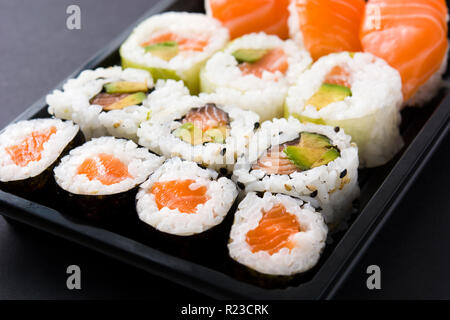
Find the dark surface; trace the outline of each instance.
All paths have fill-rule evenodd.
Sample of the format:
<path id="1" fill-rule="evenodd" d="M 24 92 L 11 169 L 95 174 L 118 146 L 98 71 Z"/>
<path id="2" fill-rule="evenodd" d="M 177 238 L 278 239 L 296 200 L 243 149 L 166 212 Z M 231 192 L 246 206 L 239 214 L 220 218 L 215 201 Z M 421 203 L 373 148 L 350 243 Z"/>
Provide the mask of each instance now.
<path id="1" fill-rule="evenodd" d="M 0 127 L 4 126 L 39 97 L 46 93 L 138 17 L 156 1 L 148 0 L 99 0 L 93 1 L 39 0 L 0 0 L 0 94 L 2 101 L 0 112 Z M 378 236 L 339 294 L 337 298 L 450 298 L 450 234 L 447 229 L 450 224 L 450 201 L 448 197 L 450 188 L 448 164 L 450 137 L 447 137 L 432 160 L 409 192 L 404 201 Z M 15 299 L 19 298 L 44 299 L 145 298 L 194 298 L 202 296 L 174 284 L 151 276 L 143 272 L 66 241 L 27 228 L 11 226 L 0 217 L 0 299 Z M 82 272 L 82 291 L 70 291 L 66 289 L 66 267 L 72 264 L 80 265 Z M 369 291 L 366 287 L 366 267 L 372 264 L 380 265 L 382 273 L 382 291 Z M 66 30 L 66 7 L 71 4 L 79 4 L 82 12 L 82 30 Z"/>

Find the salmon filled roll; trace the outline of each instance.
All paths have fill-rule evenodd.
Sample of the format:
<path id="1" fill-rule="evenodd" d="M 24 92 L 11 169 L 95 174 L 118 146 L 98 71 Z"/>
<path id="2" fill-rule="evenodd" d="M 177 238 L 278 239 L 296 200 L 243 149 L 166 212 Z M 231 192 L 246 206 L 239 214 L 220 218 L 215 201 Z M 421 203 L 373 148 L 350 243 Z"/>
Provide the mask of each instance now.
<path id="1" fill-rule="evenodd" d="M 283 104 L 289 85 L 293 84 L 300 74 L 304 72 L 310 65 L 312 61 L 308 53 L 304 50 L 299 49 L 292 40 L 283 41 L 275 36 L 262 33 L 254 33 L 236 39 L 229 44 L 224 50 L 217 53 L 207 62 L 200 74 L 202 92 L 214 93 L 219 101 L 223 103 L 236 105 L 243 109 L 251 110 L 259 114 L 262 121 L 282 116 Z"/>
<path id="2" fill-rule="evenodd" d="M 162 232 L 180 236 L 188 236 L 201 233 L 220 224 L 230 210 L 238 194 L 237 188 L 231 180 L 225 177 L 219 178 L 216 171 L 200 168 L 196 163 L 182 160 L 178 158 L 173 158 L 166 161 L 141 187 L 137 196 L 137 211 L 140 219 L 147 224 Z"/>
<path id="3" fill-rule="evenodd" d="M 221 26 L 220 22 L 203 14 L 182 12 L 169 12 L 152 16 L 137 26 L 129 37 L 121 46 L 120 53 L 122 60 L 122 66 L 126 68 L 130 67 L 148 70 L 155 79 L 168 79 L 183 80 L 193 95 L 199 92 L 199 81 L 198 77 L 200 69 L 206 60 L 215 52 L 223 48 L 229 39 L 228 30 Z"/>
<path id="4" fill-rule="evenodd" d="M 343 129 L 311 124 L 302 124 L 293 117 L 286 119 L 276 119 L 264 122 L 259 130 L 250 141 L 248 156 L 243 156 L 238 159 L 233 173 L 233 179 L 237 181 L 239 186 L 247 191 L 281 193 L 300 198 L 311 203 L 322 213 L 327 224 L 332 228 L 336 227 L 352 212 L 352 201 L 359 195 L 358 178 L 358 158 L 356 145 L 350 143 L 351 137 L 345 134 Z"/>
<path id="5" fill-rule="evenodd" d="M 12 124 L 5 128 L 0 134 L 0 188 L 5 191 L 30 193 L 42 189 L 47 183 L 52 176 L 51 172 L 58 159 L 66 153 L 70 149 L 83 142 L 83 138 L 78 126 L 69 121 L 62 121 L 58 119 L 33 119 L 35 120 L 22 121 Z"/>
<path id="6" fill-rule="evenodd" d="M 393 158 L 403 145 L 399 130 L 401 120 L 400 109 L 402 102 L 401 81 L 399 73 L 384 61 L 368 53 L 358 53 L 354 54 L 343 52 L 322 57 L 311 68 L 298 78 L 296 85 L 290 88 L 285 105 L 285 117 L 293 116 L 304 122 L 311 122 L 342 127 L 358 146 L 360 163 L 361 167 L 373 167 L 383 165 Z"/>
<path id="7" fill-rule="evenodd" d="M 445 0 L 368 0 L 360 35 L 363 49 L 383 59 L 400 72 L 402 79 L 404 100 L 406 105 L 419 106 L 432 99 L 441 87 L 442 77 L 447 67 L 448 45 L 448 8 Z"/>
<path id="8" fill-rule="evenodd" d="M 175 98 L 169 99 L 161 97 L 159 90 L 166 92 L 170 88 L 174 88 L 173 92 L 177 91 L 178 84 L 173 81 L 169 81 L 153 93 L 149 103 L 152 111 L 152 116 L 150 120 L 143 123 L 138 131 L 139 144 L 148 148 L 156 153 L 169 157 L 179 157 L 185 160 L 193 161 L 210 168 L 220 171 L 224 174 L 232 171 L 236 158 L 247 150 L 248 142 L 259 125 L 259 117 L 256 113 L 238 108 L 231 105 L 216 104 L 214 98 L 204 94 L 200 97 L 192 96 L 184 96 L 180 94 Z"/>
<path id="9" fill-rule="evenodd" d="M 135 69 L 124 70 L 118 66 L 106 68 L 98 68 L 94 70 L 84 70 L 77 78 L 69 80 L 63 87 L 63 91 L 57 90 L 47 96 L 48 112 L 58 118 L 72 120 L 79 125 L 87 139 L 108 135 L 136 140 L 136 132 L 140 123 L 149 117 L 149 110 L 143 105 L 147 95 L 153 88 L 153 79 L 147 71 Z"/>
<path id="10" fill-rule="evenodd" d="M 327 236 L 327 228 L 321 215 L 315 211 L 312 206 L 298 199 L 283 195 L 273 195 L 266 192 L 262 198 L 251 191 L 239 205 L 234 220 L 230 235 L 228 247 L 231 258 L 251 269 L 263 274 L 281 276 L 290 276 L 307 271 L 316 265 L 321 255 Z"/>
<path id="11" fill-rule="evenodd" d="M 127 204 L 133 204 L 138 185 L 145 181 L 151 173 L 162 164 L 163 159 L 138 146 L 132 141 L 110 137 L 103 137 L 94 139 L 74 149 L 62 159 L 60 163 L 54 170 L 55 179 L 65 203 L 73 209 L 78 209 L 86 217 L 94 219 L 103 218 L 103 215 L 111 215 Z"/>

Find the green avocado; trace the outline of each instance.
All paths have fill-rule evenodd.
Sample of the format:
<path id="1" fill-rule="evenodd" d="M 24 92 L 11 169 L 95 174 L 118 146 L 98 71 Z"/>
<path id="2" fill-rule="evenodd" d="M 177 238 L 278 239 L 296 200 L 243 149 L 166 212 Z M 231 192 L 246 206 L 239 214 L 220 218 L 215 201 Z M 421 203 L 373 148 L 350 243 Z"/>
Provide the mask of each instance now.
<path id="1" fill-rule="evenodd" d="M 340 156 L 340 152 L 336 147 L 332 145 L 330 139 L 324 135 L 306 132 L 302 132 L 300 136 L 300 141 L 298 145 L 286 147 L 283 151 L 286 155 L 288 159 L 292 161 L 297 167 L 304 171 L 323 165 L 326 165 Z"/>
<path id="2" fill-rule="evenodd" d="M 106 111 L 115 110 L 119 110 L 130 106 L 137 105 L 141 104 L 146 98 L 146 94 L 142 92 L 136 92 L 138 93 L 131 94 L 116 102 L 108 106 L 102 108 Z"/>
<path id="3" fill-rule="evenodd" d="M 319 110 L 327 106 L 332 103 L 342 101 L 347 97 L 352 96 L 352 93 L 350 88 L 341 85 L 324 83 L 319 89 L 306 103 L 306 105 L 311 105 L 315 107 Z"/>
<path id="4" fill-rule="evenodd" d="M 210 142 L 223 144 L 225 141 L 227 134 L 227 127 L 225 126 L 220 126 L 222 127 L 207 129 L 204 133 L 204 142 Z"/>
<path id="5" fill-rule="evenodd" d="M 157 56 L 162 59 L 166 61 L 170 60 L 178 54 L 179 50 L 177 42 L 173 41 L 166 41 L 168 42 L 163 42 L 150 45 L 144 47 L 145 51 L 149 52 L 153 55 Z"/>
<path id="6" fill-rule="evenodd" d="M 265 49 L 239 49 L 232 53 L 232 54 L 240 64 L 245 62 L 250 63 L 254 63 L 258 61 L 264 56 L 266 55 L 269 50 Z"/>
<path id="7" fill-rule="evenodd" d="M 184 141 L 193 145 L 201 144 L 203 143 L 203 139 L 202 138 L 203 134 L 201 129 L 190 122 L 187 122 L 182 125 L 173 131 L 173 135 L 179 138 Z"/>
<path id="8" fill-rule="evenodd" d="M 108 83 L 104 85 L 104 89 L 106 93 L 127 93 L 142 92 L 146 92 L 148 91 L 148 87 L 146 82 L 141 82 L 121 81 L 116 81 L 118 82 L 114 82 Z"/>

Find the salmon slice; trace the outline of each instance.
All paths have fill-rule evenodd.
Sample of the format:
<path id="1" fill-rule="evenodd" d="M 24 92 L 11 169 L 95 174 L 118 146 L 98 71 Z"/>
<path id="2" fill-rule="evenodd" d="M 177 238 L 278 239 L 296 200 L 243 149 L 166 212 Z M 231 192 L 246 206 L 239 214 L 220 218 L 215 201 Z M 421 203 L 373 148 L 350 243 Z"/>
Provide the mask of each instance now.
<path id="1" fill-rule="evenodd" d="M 361 45 L 358 34 L 364 12 L 365 0 L 294 0 L 293 8 L 298 16 L 299 25 L 297 30 L 291 30 L 291 33 L 301 32 L 304 46 L 310 53 L 313 59 L 316 60 L 323 56 L 336 52 L 347 51 L 356 52 L 361 50 Z"/>
<path id="2" fill-rule="evenodd" d="M 263 32 L 276 35 L 283 39 L 287 39 L 289 35 L 287 22 L 289 15 L 288 7 L 291 0 L 209 0 L 209 11 L 212 16 L 222 22 L 229 31 L 231 39 L 253 32 Z"/>
<path id="3" fill-rule="evenodd" d="M 27 137 L 18 144 L 11 146 L 5 148 L 11 159 L 17 166 L 26 167 L 31 161 L 40 161 L 42 152 L 44 149 L 44 145 L 57 130 L 55 126 L 39 131 L 34 131 Z"/>
<path id="4" fill-rule="evenodd" d="M 246 62 L 239 65 L 240 71 L 245 75 L 251 74 L 257 77 L 261 78 L 264 71 L 274 73 L 277 71 L 282 72 L 280 73 L 285 74 L 289 66 L 286 54 L 284 52 L 282 49 L 277 48 L 271 50 L 265 55 L 261 59 L 254 63 L 248 63 Z"/>
<path id="5" fill-rule="evenodd" d="M 263 216 L 256 228 L 249 231 L 246 236 L 246 240 L 252 251 L 254 253 L 261 251 L 265 251 L 272 255 L 284 248 L 293 249 L 295 245 L 289 240 L 292 235 L 302 231 L 296 216 L 286 211 L 286 208 L 281 204 L 277 204 L 268 211 L 266 212 L 263 211 Z"/>
<path id="6" fill-rule="evenodd" d="M 199 108 L 195 108 L 191 109 L 187 115 L 183 118 L 182 123 L 193 123 L 196 127 L 200 128 L 204 132 L 209 129 L 229 125 L 229 117 L 227 113 L 215 106 L 215 104 L 210 103 L 205 106 Z"/>
<path id="7" fill-rule="evenodd" d="M 95 96 L 90 100 L 90 104 L 94 104 L 102 106 L 104 108 L 106 108 L 111 105 L 129 96 L 131 94 L 129 93 L 107 93 L 101 92 Z"/>
<path id="8" fill-rule="evenodd" d="M 195 38 L 190 38 L 179 35 L 171 32 L 167 32 L 151 37 L 148 41 L 141 43 L 141 46 L 144 47 L 155 44 L 167 42 L 176 42 L 180 51 L 203 51 L 204 47 L 208 45 L 209 40 L 204 38 L 197 37 Z"/>
<path id="9" fill-rule="evenodd" d="M 403 93 L 405 101 L 411 98 L 424 83 L 436 72 L 440 69 L 448 47 L 446 18 L 448 12 L 445 0 L 398 0 L 394 1 L 378 0 L 371 0 L 367 3 L 365 15 L 360 34 L 363 49 L 383 59 L 400 72 L 403 85 Z"/>
<path id="10" fill-rule="evenodd" d="M 301 170 L 290 160 L 287 157 L 283 151 L 287 146 L 294 145 L 298 145 L 299 139 L 295 140 L 278 146 L 274 146 L 268 150 L 258 159 L 257 163 L 252 166 L 252 170 L 260 170 L 270 175 L 271 174 L 288 175 Z"/>
<path id="11" fill-rule="evenodd" d="M 347 87 L 351 87 L 350 80 L 350 73 L 348 72 L 343 68 L 339 66 L 335 66 L 327 75 L 324 81 L 324 83 L 330 84 L 334 84 L 343 86 Z"/>
<path id="12" fill-rule="evenodd" d="M 92 158 L 85 159 L 82 164 L 78 167 L 77 172 L 78 176 L 79 175 L 85 174 L 89 180 L 96 180 L 100 181 L 104 185 L 112 185 L 120 182 L 128 178 L 133 178 L 128 171 L 128 167 L 121 160 L 110 154 L 101 153 L 96 156 Z"/>
<path id="13" fill-rule="evenodd" d="M 155 182 L 150 191 L 155 197 L 155 201 L 160 211 L 164 206 L 172 210 L 178 209 L 181 213 L 196 213 L 198 205 L 206 203 L 210 198 L 206 195 L 207 190 L 207 186 L 200 186 L 194 190 L 190 188 L 195 181 L 191 179 L 186 180 L 176 180 L 161 182 Z"/>

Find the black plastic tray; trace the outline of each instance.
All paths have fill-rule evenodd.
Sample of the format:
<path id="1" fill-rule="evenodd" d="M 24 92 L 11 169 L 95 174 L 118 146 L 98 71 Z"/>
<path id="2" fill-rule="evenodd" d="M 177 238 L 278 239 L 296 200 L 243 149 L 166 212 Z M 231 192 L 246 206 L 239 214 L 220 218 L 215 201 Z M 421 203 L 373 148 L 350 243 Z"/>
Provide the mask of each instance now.
<path id="1" fill-rule="evenodd" d="M 402 112 L 403 121 L 401 129 L 406 145 L 397 157 L 388 164 L 378 168 L 359 171 L 359 182 L 361 189 L 358 212 L 354 213 L 349 223 L 349 229 L 333 236 L 333 243 L 327 246 L 317 266 L 306 274 L 296 278 L 283 287 L 272 287 L 262 286 L 234 273 L 232 264 L 226 253 L 226 239 L 203 248 L 206 258 L 199 257 L 198 253 L 191 256 L 189 249 L 181 254 L 166 249 L 163 243 L 148 240 L 141 236 L 136 236 L 135 228 L 139 228 L 138 223 L 119 227 L 94 225 L 72 219 L 51 205 L 47 206 L 40 201 L 36 202 L 0 191 L 0 213 L 6 217 L 32 226 L 78 243 L 167 279 L 216 298 L 277 299 L 309 299 L 332 298 L 385 222 L 397 206 L 449 129 L 450 107 L 450 96 L 446 96 L 449 90 L 443 89 L 428 106 L 418 109 L 408 108 Z M 81 70 L 103 66 L 116 65 L 120 63 L 118 48 L 134 27 L 133 25 L 122 33 L 110 44 L 72 74 L 69 78 L 77 76 Z M 202 11 L 203 0 L 164 0 L 159 2 L 140 19 L 136 23 L 151 15 L 167 10 L 188 11 Z M 16 119 L 20 120 L 41 117 L 48 117 L 45 97 L 42 97 Z M 66 78 L 58 87 L 60 89 Z"/>

